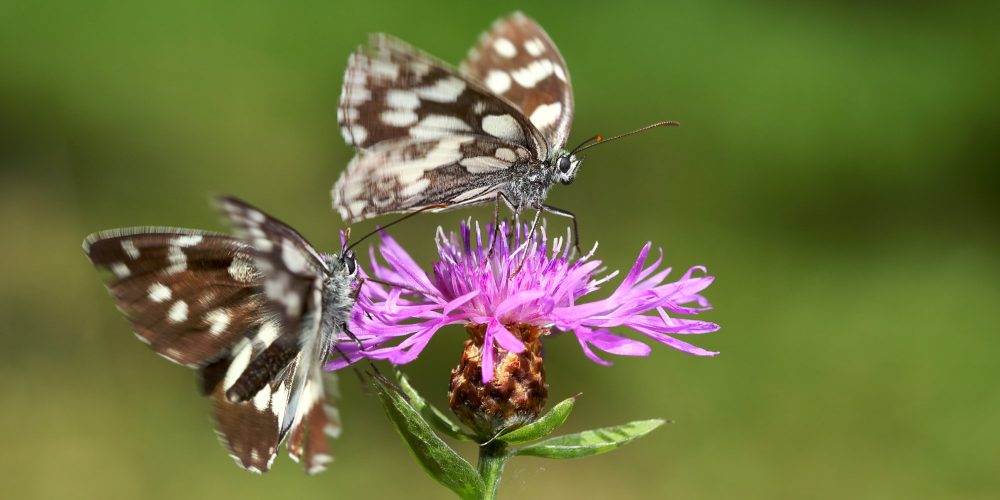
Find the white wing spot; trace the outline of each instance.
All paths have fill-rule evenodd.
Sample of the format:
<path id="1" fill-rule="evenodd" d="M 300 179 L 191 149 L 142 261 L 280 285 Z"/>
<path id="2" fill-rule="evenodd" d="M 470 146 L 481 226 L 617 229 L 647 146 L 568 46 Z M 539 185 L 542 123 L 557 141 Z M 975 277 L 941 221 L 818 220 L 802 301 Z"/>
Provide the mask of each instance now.
<path id="1" fill-rule="evenodd" d="M 210 333 L 217 336 L 223 333 L 229 325 L 231 320 L 231 315 L 226 310 L 220 309 L 216 309 L 206 314 L 206 320 L 210 326 Z"/>
<path id="2" fill-rule="evenodd" d="M 511 82 L 511 77 L 506 72 L 499 70 L 491 70 L 485 79 L 486 86 L 493 92 L 497 94 L 503 94 L 510 88 Z"/>
<path id="3" fill-rule="evenodd" d="M 553 74 L 553 63 L 547 59 L 541 60 L 537 60 L 525 67 L 520 69 L 514 70 L 511 75 L 516 83 L 525 88 L 533 88 L 539 81 L 543 80 Z"/>
<path id="4" fill-rule="evenodd" d="M 265 218 L 264 214 L 259 211 L 255 209 L 247 209 L 247 219 L 248 219 L 259 224 L 265 222 Z"/>
<path id="5" fill-rule="evenodd" d="M 277 325 L 272 322 L 267 322 L 262 325 L 254 337 L 254 341 L 262 350 L 268 348 L 271 344 L 279 335 L 279 330 Z"/>
<path id="6" fill-rule="evenodd" d="M 466 85 L 464 81 L 457 77 L 453 76 L 439 80 L 432 86 L 419 88 L 414 90 L 421 99 L 444 103 L 455 103 L 465 89 Z"/>
<path id="7" fill-rule="evenodd" d="M 400 192 L 400 197 L 404 199 L 411 197 L 421 193 L 430 185 L 430 179 L 423 178 L 406 185 Z"/>
<path id="8" fill-rule="evenodd" d="M 255 395 L 253 399 L 253 403 L 255 407 L 258 411 L 262 411 L 266 410 L 270 403 L 271 395 L 271 389 L 270 385 L 264 385 L 264 387 Z"/>
<path id="9" fill-rule="evenodd" d="M 248 341 L 245 338 L 233 351 L 237 353 L 227 370 L 223 382 L 223 390 L 228 390 L 234 385 L 249 364 L 253 349 Z"/>
<path id="10" fill-rule="evenodd" d="M 148 289 L 148 295 L 151 300 L 157 303 L 161 303 L 171 299 L 172 297 L 172 292 L 170 288 L 158 282 L 152 284 Z"/>
<path id="11" fill-rule="evenodd" d="M 430 70 L 430 66 L 426 63 L 419 61 L 414 61 L 409 64 L 409 69 L 410 71 L 416 79 L 421 80 L 428 74 Z"/>
<path id="12" fill-rule="evenodd" d="M 565 72 L 562 66 L 558 64 L 553 64 L 553 69 L 555 76 L 564 82 L 568 80 Z"/>
<path id="13" fill-rule="evenodd" d="M 362 86 L 345 86 L 344 92 L 342 92 L 341 103 L 347 107 L 355 107 L 367 101 L 371 98 L 371 91 Z"/>
<path id="14" fill-rule="evenodd" d="M 513 43 L 506 38 L 501 37 L 494 41 L 493 48 L 498 54 L 506 58 L 512 58 L 517 55 L 517 49 Z"/>
<path id="15" fill-rule="evenodd" d="M 536 37 L 524 43 L 525 50 L 532 56 L 536 57 L 540 55 L 545 52 L 545 47 L 541 40 Z"/>
<path id="16" fill-rule="evenodd" d="M 453 135 L 457 132 L 468 132 L 472 130 L 470 126 L 464 121 L 454 116 L 442 115 L 428 115 L 416 125 L 410 129 L 409 133 L 411 137 L 419 139 L 437 139 Z"/>
<path id="17" fill-rule="evenodd" d="M 117 262 L 110 264 L 109 268 L 118 279 L 122 279 L 126 278 L 130 276 L 131 272 L 127 265 L 121 262 Z"/>
<path id="18" fill-rule="evenodd" d="M 300 274 L 307 270 L 308 263 L 301 251 L 291 240 L 284 238 L 282 241 L 282 259 L 287 269 L 293 273 Z"/>
<path id="19" fill-rule="evenodd" d="M 402 163 L 396 167 L 396 174 L 400 183 L 404 185 L 415 183 L 423 177 L 425 172 L 460 160 L 463 156 L 459 150 L 462 145 L 473 140 L 472 136 L 455 136 L 441 141 L 422 158 L 416 158 Z M 455 119 L 460 122 L 463 126 L 468 127 L 465 123 Z"/>
<path id="20" fill-rule="evenodd" d="M 187 268 L 187 258 L 182 248 L 182 247 L 174 245 L 169 247 L 167 256 L 170 264 L 164 271 L 168 274 L 173 274 L 185 271 Z"/>
<path id="21" fill-rule="evenodd" d="M 239 253 L 233 260 L 227 269 L 228 273 L 234 280 L 245 283 L 250 282 L 255 276 L 255 268 L 253 267 L 253 263 L 248 256 Z"/>
<path id="22" fill-rule="evenodd" d="M 283 383 L 273 394 L 271 400 L 271 405 L 272 409 L 276 415 L 279 427 L 282 425 L 287 408 L 288 402 L 287 400 L 288 396 L 288 389 Z"/>
<path id="23" fill-rule="evenodd" d="M 531 113 L 530 120 L 537 128 L 542 129 L 556 122 L 562 111 L 562 105 L 559 101 L 554 103 L 540 105 Z"/>
<path id="24" fill-rule="evenodd" d="M 349 215 L 360 215 L 367 206 L 367 202 L 363 200 L 351 202 L 349 208 L 348 206 Z M 341 214 L 343 218 L 347 219 L 349 217 L 345 217 L 344 214 Z"/>
<path id="25" fill-rule="evenodd" d="M 507 148 L 498 148 L 494 154 L 497 158 L 506 162 L 512 163 L 517 160 L 517 155 L 514 150 Z"/>
<path id="26" fill-rule="evenodd" d="M 386 110 L 381 113 L 381 119 L 385 124 L 396 127 L 407 127 L 417 122 L 418 116 L 416 113 L 410 110 L 400 110 Z"/>
<path id="27" fill-rule="evenodd" d="M 350 125 L 349 139 L 355 144 L 359 144 L 364 143 L 367 137 L 367 132 L 366 128 L 361 125 L 355 124 Z"/>
<path id="28" fill-rule="evenodd" d="M 289 316 L 297 316 L 299 313 L 302 305 L 302 301 L 300 296 L 294 293 L 289 293 L 281 299 L 284 303 L 286 307 L 286 314 Z"/>
<path id="29" fill-rule="evenodd" d="M 188 316 L 188 304 L 182 300 L 177 300 L 171 307 L 168 313 L 168 319 L 174 323 L 178 323 L 186 321 Z"/>
<path id="30" fill-rule="evenodd" d="M 196 245 L 200 243 L 203 239 L 202 235 L 194 234 L 196 235 L 182 235 L 177 237 L 173 239 L 172 243 L 180 247 L 188 247 Z"/>
<path id="31" fill-rule="evenodd" d="M 504 169 L 510 166 L 510 163 L 504 161 L 492 156 L 479 156 L 462 159 L 459 164 L 464 167 L 469 173 L 476 174 L 486 173 Z"/>
<path id="32" fill-rule="evenodd" d="M 505 114 L 503 115 L 490 115 L 483 118 L 482 123 L 482 129 L 487 133 L 493 136 L 510 142 L 517 143 L 523 142 L 524 138 L 523 132 L 515 118 L 510 115 Z"/>
<path id="33" fill-rule="evenodd" d="M 241 253 L 235 256 L 228 268 L 228 274 L 235 280 L 244 283 L 250 282 L 253 278 L 255 273 L 252 263 L 249 257 Z"/>
<path id="34" fill-rule="evenodd" d="M 419 107 L 420 103 L 419 97 L 413 92 L 405 90 L 391 89 L 386 94 L 386 102 L 389 107 L 400 109 L 415 109 Z"/>
<path id="35" fill-rule="evenodd" d="M 370 71 L 375 76 L 395 81 L 397 79 L 399 72 L 399 68 L 396 64 L 386 61 L 376 59 L 370 61 Z"/>
<path id="36" fill-rule="evenodd" d="M 140 257 L 140 253 L 134 243 L 131 239 L 123 239 L 121 242 L 121 246 L 123 250 L 132 261 Z"/>

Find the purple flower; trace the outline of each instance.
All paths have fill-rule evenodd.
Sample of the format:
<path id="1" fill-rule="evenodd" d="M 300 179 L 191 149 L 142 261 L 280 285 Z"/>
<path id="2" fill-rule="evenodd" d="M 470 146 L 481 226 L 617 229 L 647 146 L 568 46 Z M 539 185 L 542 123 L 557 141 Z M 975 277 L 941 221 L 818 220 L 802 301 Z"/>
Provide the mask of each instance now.
<path id="1" fill-rule="evenodd" d="M 543 227 L 527 242 L 528 226 L 501 224 L 501 234 L 491 255 L 477 224 L 474 235 L 469 224 L 462 222 L 459 236 L 438 230 L 436 239 L 440 260 L 433 265 L 433 277 L 429 277 L 391 237 L 383 234 L 379 252 L 387 265 L 381 265 L 371 248 L 372 278 L 399 285 L 388 287 L 368 281 L 363 286 L 349 326 L 363 344 L 366 357 L 404 364 L 414 360 L 441 327 L 453 324 L 486 324 L 482 364 L 482 383 L 488 383 L 494 375 L 494 345 L 515 353 L 523 352 L 525 346 L 506 326 L 524 324 L 574 333 L 587 358 L 603 365 L 611 365 L 596 354 L 595 350 L 626 356 L 648 356 L 651 350 L 646 344 L 611 332 L 612 327 L 627 327 L 661 343 L 690 354 L 709 357 L 718 354 L 676 339 L 673 335 L 709 333 L 719 329 L 715 323 L 671 316 L 671 314 L 693 315 L 711 308 L 707 300 L 699 294 L 714 281 L 701 266 L 691 268 L 677 281 L 666 281 L 670 268 L 659 270 L 663 252 L 651 265 L 645 266 L 651 243 L 645 244 L 628 274 L 609 297 L 584 303 L 579 300 L 619 274 L 615 272 L 597 278 L 602 272 L 601 261 L 592 259 L 594 250 L 581 258 L 572 257 L 565 238 L 554 238 L 550 247 Z M 335 369 L 357 360 L 358 346 L 353 342 L 338 345 L 347 358 L 331 362 L 328 368 Z"/>

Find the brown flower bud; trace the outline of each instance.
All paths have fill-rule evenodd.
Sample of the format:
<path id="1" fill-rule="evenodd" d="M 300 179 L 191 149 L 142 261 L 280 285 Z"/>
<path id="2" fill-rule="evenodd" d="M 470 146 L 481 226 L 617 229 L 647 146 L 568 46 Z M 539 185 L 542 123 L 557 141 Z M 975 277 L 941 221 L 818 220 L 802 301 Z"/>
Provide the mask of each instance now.
<path id="1" fill-rule="evenodd" d="M 471 339 L 465 341 L 463 354 L 459 363 L 452 371 L 449 394 L 450 407 L 455 414 L 481 436 L 488 439 L 503 431 L 515 429 L 533 421 L 539 416 L 547 398 L 547 386 L 544 380 L 544 371 L 540 337 L 548 333 L 548 329 L 524 324 L 507 325 L 508 329 L 525 344 L 526 349 L 520 353 L 510 352 L 496 346 L 494 377 L 488 384 L 482 384 L 482 350 L 487 324 L 471 324 L 466 327 Z"/>

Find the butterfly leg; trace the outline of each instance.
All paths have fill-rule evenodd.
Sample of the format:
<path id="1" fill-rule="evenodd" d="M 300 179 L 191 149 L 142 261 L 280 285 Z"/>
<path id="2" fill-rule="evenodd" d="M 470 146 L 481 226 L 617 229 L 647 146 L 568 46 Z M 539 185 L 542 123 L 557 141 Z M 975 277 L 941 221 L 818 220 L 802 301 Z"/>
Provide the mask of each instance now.
<path id="1" fill-rule="evenodd" d="M 353 302 L 356 302 L 361 293 L 361 289 L 366 279 L 366 278 L 362 277 L 358 277 L 349 296 Z"/>
<path id="2" fill-rule="evenodd" d="M 524 240 L 518 249 L 519 250 L 523 250 L 523 255 L 517 267 L 511 275 L 511 279 L 518 274 L 526 259 L 528 252 L 528 248 L 532 241 L 536 232 L 538 223 L 541 215 L 545 211 L 544 206 L 538 208 L 534 217 L 529 231 L 526 235 Z"/>
<path id="3" fill-rule="evenodd" d="M 500 223 L 499 219 L 500 211 L 500 207 L 501 199 L 512 211 L 517 212 L 513 205 L 507 197 L 502 191 L 498 191 L 495 199 L 495 203 L 493 221 L 493 232 L 488 252 L 487 257 L 492 257 L 494 246 L 500 234 Z"/>
<path id="4" fill-rule="evenodd" d="M 542 204 L 540 210 L 560 216 L 569 218 L 572 220 L 573 232 L 573 243 L 578 255 L 583 255 L 580 246 L 580 240 L 577 219 L 575 215 L 571 212 L 548 205 Z"/>

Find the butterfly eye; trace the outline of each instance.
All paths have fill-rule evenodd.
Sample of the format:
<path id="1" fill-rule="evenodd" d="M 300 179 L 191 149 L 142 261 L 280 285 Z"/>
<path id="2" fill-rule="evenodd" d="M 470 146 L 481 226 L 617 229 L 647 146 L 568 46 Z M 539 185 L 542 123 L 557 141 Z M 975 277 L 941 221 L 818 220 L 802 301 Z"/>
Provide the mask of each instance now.
<path id="1" fill-rule="evenodd" d="M 565 174 L 570 170 L 571 164 L 570 158 L 567 156 L 563 156 L 558 159 L 557 164 L 558 169 Z"/>
<path id="2" fill-rule="evenodd" d="M 347 272 L 350 276 L 354 276 L 357 272 L 357 261 L 355 255 L 349 249 L 343 257 L 345 263 L 345 267 Z"/>

